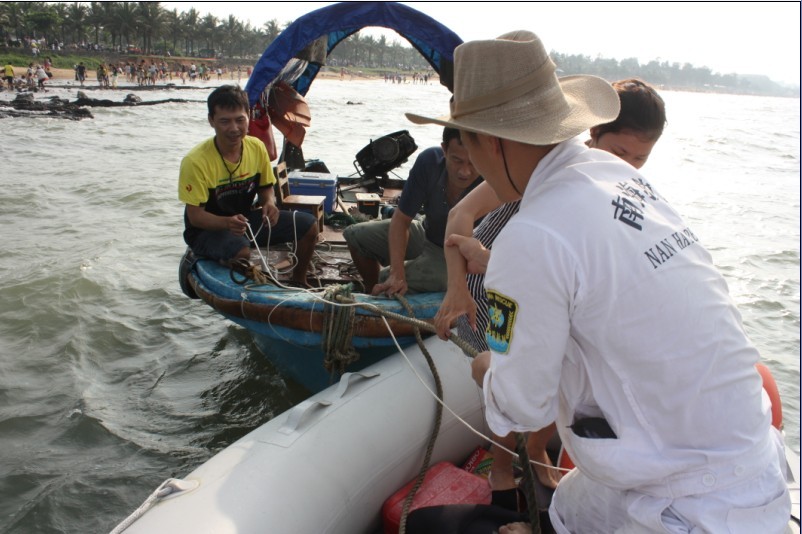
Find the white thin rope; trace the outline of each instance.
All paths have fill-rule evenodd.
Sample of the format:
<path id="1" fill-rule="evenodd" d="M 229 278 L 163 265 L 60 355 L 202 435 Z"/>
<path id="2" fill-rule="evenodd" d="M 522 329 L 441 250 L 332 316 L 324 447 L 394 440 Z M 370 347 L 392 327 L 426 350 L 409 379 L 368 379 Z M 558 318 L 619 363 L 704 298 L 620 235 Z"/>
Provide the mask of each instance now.
<path id="1" fill-rule="evenodd" d="M 272 226 L 269 221 L 263 217 L 262 223 L 256 232 L 253 231 L 249 223 L 246 222 L 246 238 L 255 245 L 261 263 L 262 269 L 266 272 L 272 272 L 256 241 L 256 237 L 263 229 L 265 222 L 267 222 L 268 230 L 268 234 L 266 248 L 269 256 L 269 248 L 272 230 Z"/>
<path id="2" fill-rule="evenodd" d="M 407 364 L 430 395 L 471 432 L 487 441 L 518 459 L 518 454 L 499 443 L 475 428 L 453 411 L 450 407 L 437 397 L 436 393 L 431 389 L 414 367 L 406 354 L 398 342 L 386 318 L 380 313 L 378 313 L 385 325 L 390 336 L 399 352 L 403 357 Z M 318 295 L 321 290 L 313 290 L 302 288 L 293 288 L 282 285 L 278 280 L 269 273 L 274 282 L 279 286 L 286 289 L 301 291 L 308 293 L 315 299 L 330 305 L 346 307 L 361 306 L 372 307 L 381 313 L 381 308 L 371 303 L 366 302 L 358 303 L 341 303 L 329 301 Z M 546 468 L 565 473 L 571 470 L 565 468 L 543 463 L 530 459 L 530 464 Z M 281 305 L 280 304 L 274 308 L 273 312 Z M 293 298 L 288 296 L 286 300 Z"/>
<path id="3" fill-rule="evenodd" d="M 292 259 L 290 266 L 287 271 L 280 271 L 269 266 L 256 240 L 256 236 L 261 231 L 264 226 L 264 221 L 258 230 L 254 233 L 249 223 L 246 223 L 246 238 L 253 243 L 260 261 L 263 270 L 273 282 L 282 287 L 286 287 L 279 283 L 276 274 L 284 274 L 291 271 L 297 263 L 297 257 L 293 251 L 289 251 L 288 258 Z M 267 220 L 268 234 L 266 247 L 267 255 L 269 256 L 272 226 Z M 297 247 L 297 241 L 295 245 Z"/>
<path id="4" fill-rule="evenodd" d="M 263 270 L 271 275 L 271 279 L 278 283 L 276 277 L 272 274 L 286 274 L 291 272 L 298 264 L 297 249 L 298 251 L 297 222 L 296 218 L 297 214 L 297 210 L 292 210 L 293 226 L 293 241 L 287 256 L 290 261 L 290 265 L 285 270 L 278 270 L 269 266 L 265 257 L 262 253 L 259 245 L 256 240 L 256 235 L 260 234 L 266 223 L 268 232 L 265 249 L 269 258 L 271 235 L 272 237 L 272 226 L 269 220 L 263 218 L 262 223 L 255 233 L 246 221 L 246 238 L 253 244 L 259 258 Z"/>
<path id="5" fill-rule="evenodd" d="M 144 502 L 131 514 L 113 529 L 109 534 L 118 534 L 122 533 L 158 502 L 169 496 L 173 496 L 197 487 L 197 482 L 190 482 L 179 479 L 170 478 L 161 483 L 158 488 L 152 492 Z"/>
<path id="6" fill-rule="evenodd" d="M 381 317 L 396 347 L 405 360 L 408 366 L 431 396 L 458 421 L 474 434 L 488 441 L 492 444 L 510 454 L 514 457 L 520 459 L 518 454 L 492 439 L 479 430 L 474 428 L 472 425 L 457 414 L 443 401 L 438 396 L 429 386 L 415 368 L 407 355 L 398 343 L 386 318 L 382 315 Z M 572 470 L 548 464 L 543 463 L 530 459 L 530 464 L 547 468 L 566 473 Z"/>

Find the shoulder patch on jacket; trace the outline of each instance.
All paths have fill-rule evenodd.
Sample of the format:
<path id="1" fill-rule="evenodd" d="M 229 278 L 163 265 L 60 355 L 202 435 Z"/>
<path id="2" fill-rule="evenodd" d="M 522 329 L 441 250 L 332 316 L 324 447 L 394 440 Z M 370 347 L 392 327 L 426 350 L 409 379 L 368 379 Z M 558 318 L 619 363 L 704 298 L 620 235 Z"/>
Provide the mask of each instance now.
<path id="1" fill-rule="evenodd" d="M 488 311 L 489 319 L 485 335 L 488 345 L 493 352 L 504 354 L 508 352 L 511 341 L 513 329 L 517 313 L 518 304 L 514 299 L 493 290 L 487 290 L 488 306 Z"/>

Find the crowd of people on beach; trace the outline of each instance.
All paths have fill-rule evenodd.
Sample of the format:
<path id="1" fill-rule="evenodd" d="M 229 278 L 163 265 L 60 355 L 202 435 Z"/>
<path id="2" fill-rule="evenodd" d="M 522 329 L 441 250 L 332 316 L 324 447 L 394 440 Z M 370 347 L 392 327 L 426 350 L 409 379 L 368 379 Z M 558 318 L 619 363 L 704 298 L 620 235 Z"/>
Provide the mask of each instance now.
<path id="1" fill-rule="evenodd" d="M 148 63 L 144 58 L 137 61 L 102 62 L 95 68 L 95 78 L 99 87 L 114 89 L 118 87 L 118 81 L 122 77 L 127 84 L 142 87 L 155 86 L 160 83 L 169 84 L 180 78 L 182 84 L 199 81 L 207 82 L 215 79 L 221 81 L 227 78 L 239 82 L 251 76 L 252 66 L 229 67 L 224 65 L 212 66 L 204 64 L 171 62 L 152 60 Z M 54 76 L 51 58 L 47 56 L 42 63 L 30 62 L 24 70 L 15 70 L 15 66 L 9 62 L 4 65 L 0 90 L 23 92 L 47 91 L 44 84 Z M 92 73 L 83 61 L 73 66 L 74 80 L 83 88 Z"/>
<path id="2" fill-rule="evenodd" d="M 408 78 L 406 74 L 393 73 L 395 74 L 385 73 L 384 78 L 385 83 L 402 84 L 408 83 Z M 414 72 L 411 77 L 413 84 L 419 84 L 428 85 L 432 74 L 426 73 L 420 73 Z"/>
<path id="3" fill-rule="evenodd" d="M 239 81 L 250 76 L 252 69 L 249 65 L 232 67 L 224 65 L 211 66 L 204 63 L 174 61 L 170 63 L 151 59 L 149 63 L 144 59 L 113 62 L 104 62 L 97 66 L 95 75 L 99 86 L 105 88 L 116 88 L 119 76 L 124 76 L 126 82 L 140 87 L 157 85 L 157 83 L 172 83 L 174 79 L 180 79 L 182 83 L 199 81 L 224 80 L 227 74 L 229 79 Z M 3 86 L 11 90 L 27 90 L 44 89 L 43 82 L 52 77 L 51 61 L 48 56 L 42 65 L 31 64 L 32 72 L 14 79 L 13 65 L 7 64 L 3 74 Z M 38 57 L 43 49 L 58 51 L 67 48 L 97 52 L 105 50 L 102 45 L 88 43 L 74 44 L 65 46 L 64 42 L 55 41 L 48 43 L 43 39 L 32 39 L 27 37 L 19 41 L 7 40 L 6 46 L 28 48 L 34 57 Z M 83 87 L 89 75 L 86 65 L 81 62 L 73 66 L 75 80 Z M 41 66 L 47 75 L 44 79 L 39 77 L 37 69 Z M 169 51 L 166 57 L 171 58 Z"/>
<path id="4" fill-rule="evenodd" d="M 96 70 L 96 76 L 99 87 L 108 88 L 117 88 L 118 77 L 124 76 L 126 82 L 141 87 L 154 86 L 160 83 L 171 83 L 175 80 L 180 79 L 182 83 L 200 81 L 211 81 L 215 75 L 217 80 L 222 80 L 227 73 L 231 80 L 241 81 L 243 74 L 247 77 L 251 75 L 251 67 L 240 67 L 231 68 L 224 66 L 211 67 L 205 64 L 196 65 L 194 62 L 189 65 L 177 62 L 172 63 L 152 60 L 148 63 L 144 58 L 138 62 L 132 61 L 101 63 Z M 83 86 L 86 79 L 86 67 L 82 62 L 74 66 L 75 80 Z"/>
<path id="5" fill-rule="evenodd" d="M 43 63 L 38 63 L 30 62 L 27 67 L 24 73 L 16 77 L 13 65 L 9 62 L 4 66 L 2 82 L 0 88 L 10 91 L 48 91 L 45 87 L 45 82 L 53 76 L 51 69 L 52 63 L 48 56 Z"/>

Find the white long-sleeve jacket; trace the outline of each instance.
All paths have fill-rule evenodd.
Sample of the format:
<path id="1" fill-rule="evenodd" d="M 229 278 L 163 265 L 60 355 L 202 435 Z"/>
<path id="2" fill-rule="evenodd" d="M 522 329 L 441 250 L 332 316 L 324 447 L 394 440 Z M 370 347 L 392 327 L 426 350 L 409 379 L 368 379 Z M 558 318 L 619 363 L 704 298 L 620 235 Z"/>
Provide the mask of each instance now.
<path id="1" fill-rule="evenodd" d="M 487 339 L 493 355 L 484 384 L 488 423 L 496 434 L 540 429 L 555 420 L 568 453 L 586 475 L 612 488 L 639 490 L 652 495 L 677 497 L 711 491 L 758 474 L 777 455 L 769 437 L 770 411 L 754 366 L 759 354 L 747 338 L 725 282 L 698 237 L 637 170 L 613 156 L 572 139 L 557 146 L 538 164 L 526 189 L 519 213 L 511 219 L 494 244 L 485 283 L 490 301 Z M 580 418 L 604 417 L 617 437 L 613 439 L 579 438 L 569 427 Z"/>

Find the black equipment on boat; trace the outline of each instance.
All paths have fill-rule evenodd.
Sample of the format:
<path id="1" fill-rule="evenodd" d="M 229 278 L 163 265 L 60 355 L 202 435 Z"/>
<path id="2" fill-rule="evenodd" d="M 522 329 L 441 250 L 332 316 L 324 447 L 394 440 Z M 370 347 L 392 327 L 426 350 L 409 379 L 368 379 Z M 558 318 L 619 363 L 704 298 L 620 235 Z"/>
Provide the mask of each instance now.
<path id="1" fill-rule="evenodd" d="M 406 162 L 409 156 L 418 148 L 414 140 L 407 130 L 402 130 L 384 136 L 378 139 L 373 140 L 356 154 L 354 165 L 358 173 L 362 179 L 373 178 L 381 178 L 387 180 L 389 172 Z"/>

